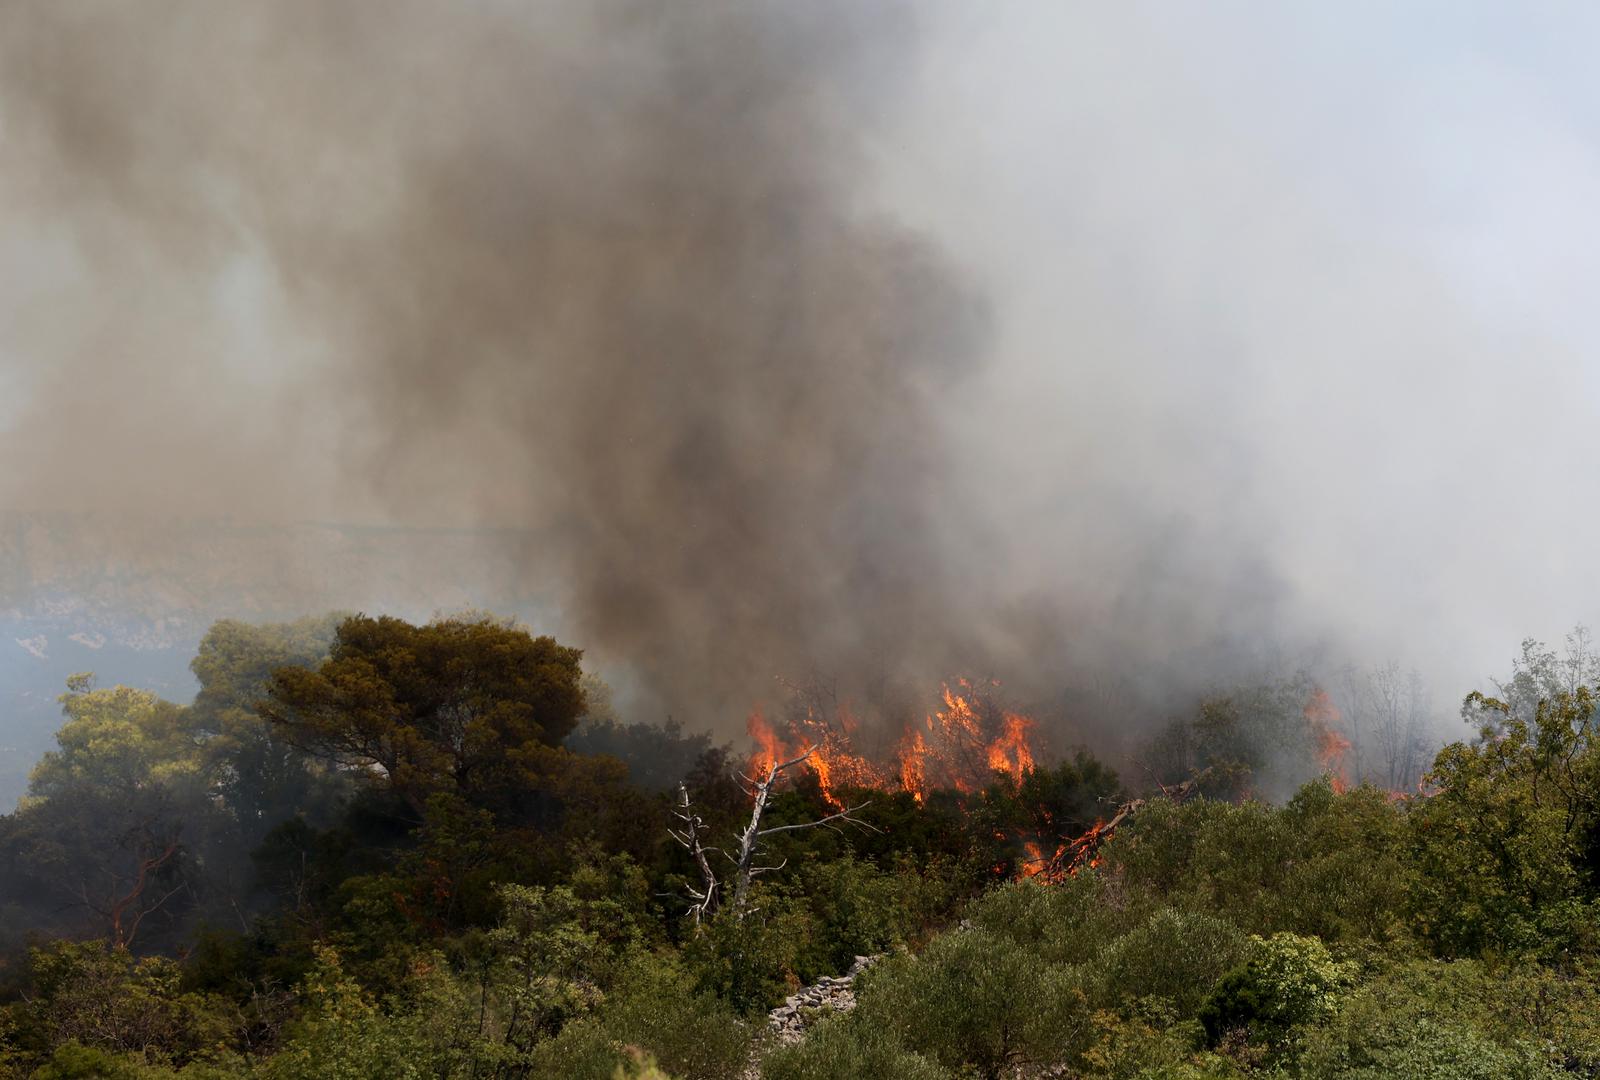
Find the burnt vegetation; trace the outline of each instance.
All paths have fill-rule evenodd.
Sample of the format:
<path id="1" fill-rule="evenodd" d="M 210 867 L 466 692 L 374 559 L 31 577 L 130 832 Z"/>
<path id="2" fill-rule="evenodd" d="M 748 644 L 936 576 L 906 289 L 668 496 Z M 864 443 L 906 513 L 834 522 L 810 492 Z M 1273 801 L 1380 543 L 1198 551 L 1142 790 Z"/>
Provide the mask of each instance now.
<path id="1" fill-rule="evenodd" d="M 1358 772 L 1352 735 L 1371 737 L 1305 677 L 1213 695 L 1149 740 L 1121 776 L 1085 750 L 1055 749 L 992 681 L 951 682 L 898 731 L 882 732 L 812 684 L 792 685 L 780 724 L 753 715 L 749 744 L 718 746 L 676 724 L 623 723 L 577 651 L 507 620 L 471 615 L 416 625 L 395 618 L 333 616 L 277 625 L 216 624 L 193 662 L 202 691 L 189 707 L 76 676 L 63 694 L 58 748 L 35 767 L 26 799 L 0 822 L 1 1076 L 76 1077 L 855 1077 L 1596 1076 L 1599 1065 L 1600 753 L 1592 743 L 1596 667 L 1581 633 L 1562 654 L 1531 643 L 1498 693 L 1466 698 L 1467 736 L 1438 750 L 1420 776 L 1398 776 L 1382 745 Z M 1382 668 L 1352 713 L 1399 684 Z M 1287 761 L 1309 778 L 1280 799 Z M 1375 713 L 1398 754 L 1394 709 Z"/>

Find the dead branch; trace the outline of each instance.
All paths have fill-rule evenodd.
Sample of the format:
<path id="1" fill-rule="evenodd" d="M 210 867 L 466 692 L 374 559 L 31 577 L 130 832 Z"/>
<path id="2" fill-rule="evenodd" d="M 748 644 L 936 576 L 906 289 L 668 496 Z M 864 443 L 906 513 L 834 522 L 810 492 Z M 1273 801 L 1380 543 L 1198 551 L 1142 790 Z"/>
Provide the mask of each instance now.
<path id="1" fill-rule="evenodd" d="M 871 825 L 854 817 L 855 813 L 870 804 L 863 803 L 809 822 L 761 828 L 761 820 L 766 810 L 775 784 L 784 773 L 809 759 L 816 747 L 809 747 L 796 757 L 782 762 L 774 761 L 759 782 L 750 777 L 744 777 L 752 786 L 747 789 L 753 800 L 751 820 L 739 837 L 738 857 L 727 856 L 735 867 L 733 906 L 736 918 L 741 919 L 749 912 L 749 891 L 752 880 L 760 874 L 782 869 L 787 859 L 775 866 L 757 866 L 756 859 L 764 851 L 763 839 L 778 833 L 821 827 L 839 830 L 842 823 L 876 831 Z"/>
<path id="2" fill-rule="evenodd" d="M 1085 865 L 1091 864 L 1099 849 L 1121 824 L 1147 805 L 1148 800 L 1141 798 L 1122 803 L 1110 818 L 1097 823 L 1083 834 L 1061 845 L 1037 873 L 1040 879 L 1047 882 L 1057 882 L 1076 873 Z M 1183 802 L 1193 794 L 1212 770 L 1209 768 L 1170 788 L 1159 785 L 1162 798 L 1177 803 Z"/>
<path id="3" fill-rule="evenodd" d="M 679 782 L 679 808 L 674 815 L 685 824 L 682 831 L 668 830 L 671 836 L 690 851 L 702 875 L 701 890 L 689 889 L 689 894 L 696 902 L 689 908 L 697 927 L 715 911 L 718 903 L 718 881 L 707 856 L 710 849 L 703 845 L 701 839 L 704 829 L 704 822 L 692 808 L 686 784 Z"/>

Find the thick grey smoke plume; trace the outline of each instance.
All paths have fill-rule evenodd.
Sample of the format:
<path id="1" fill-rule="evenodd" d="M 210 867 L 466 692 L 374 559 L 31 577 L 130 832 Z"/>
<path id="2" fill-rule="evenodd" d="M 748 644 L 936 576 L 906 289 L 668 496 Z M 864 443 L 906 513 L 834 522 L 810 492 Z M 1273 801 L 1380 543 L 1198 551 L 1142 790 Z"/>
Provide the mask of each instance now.
<path id="1" fill-rule="evenodd" d="M 1434 22 L 1378 5 L 1296 15 L 1223 5 L 1193 18 L 1164 9 L 816 2 L 212 2 L 13 4 L 0 13 L 0 507 L 123 514 L 112 543 L 161 550 L 164 522 L 317 520 L 470 529 L 483 559 L 514 559 L 553 627 L 686 719 L 729 725 L 780 676 L 820 671 L 866 701 L 960 672 L 1000 674 L 1027 697 L 1078 683 L 1120 708 L 1254 664 L 1420 663 L 1451 698 L 1527 633 L 1551 635 L 1590 613 L 1595 564 L 1574 543 L 1594 521 L 1570 496 L 1571 467 L 1594 456 L 1594 390 L 1573 296 L 1600 246 L 1538 240 L 1590 232 L 1596 169 L 1540 72 L 1570 27 L 1507 24 L 1468 6 Z"/>
<path id="2" fill-rule="evenodd" d="M 879 218 L 859 198 L 863 148 L 903 78 L 915 25 L 901 5 L 576 3 L 559 5 L 320 3 L 13 8 L 3 29 L 11 211 L 43 221 L 36 245 L 97 287 L 63 292 L 87 310 L 47 309 L 12 347 L 36 358 L 28 408 L 8 438 L 41 468 L 12 475 L 12 502 L 73 501 L 170 513 L 380 514 L 400 522 L 502 527 L 531 572 L 555 582 L 570 634 L 631 665 L 670 703 L 710 714 L 743 709 L 796 665 L 887 676 L 962 639 L 939 549 L 954 502 L 938 404 L 979 357 L 982 304 L 926 241 Z"/>

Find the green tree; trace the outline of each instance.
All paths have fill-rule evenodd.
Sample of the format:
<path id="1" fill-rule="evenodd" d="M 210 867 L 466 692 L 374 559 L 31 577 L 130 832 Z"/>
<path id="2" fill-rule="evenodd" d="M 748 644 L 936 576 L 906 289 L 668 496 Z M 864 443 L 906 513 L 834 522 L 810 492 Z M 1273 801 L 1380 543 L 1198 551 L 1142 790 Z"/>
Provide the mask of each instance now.
<path id="1" fill-rule="evenodd" d="M 360 774 L 379 777 L 421 818 L 429 796 L 442 790 L 501 814 L 538 809 L 528 778 L 548 769 L 550 753 L 573 728 L 584 710 L 579 651 L 489 618 L 463 621 L 448 619 L 418 627 L 397 618 L 354 616 L 339 625 L 328 661 L 315 670 L 287 667 L 274 672 L 266 714 L 290 742 Z"/>
<path id="2" fill-rule="evenodd" d="M 40 909 L 46 925 L 53 921 L 48 912 L 76 911 L 81 920 L 59 928 L 81 930 L 89 925 L 117 945 L 132 945 L 155 915 L 170 923 L 196 902 L 201 855 L 218 835 L 220 811 L 212 799 L 199 741 L 183 709 L 147 692 L 123 687 L 96 690 L 89 675 L 76 675 L 61 698 L 65 721 L 57 735 L 58 749 L 44 756 L 30 778 L 29 793 L 15 814 L 0 825 L 0 854 L 10 869 L 0 887 L 25 906 Z"/>
<path id="3" fill-rule="evenodd" d="M 269 1080 L 420 1080 L 434 1075 L 435 1050 L 413 1019 L 386 1014 L 344 970 L 337 952 L 320 948 L 316 965 L 300 988 L 305 1011 L 283 1047 L 268 1059 L 260 1073 Z"/>
<path id="4" fill-rule="evenodd" d="M 763 1060 L 761 1074 L 764 1080 L 855 1080 L 864 1076 L 886 1080 L 954 1080 L 957 1074 L 918 1052 L 907 1048 L 894 1033 L 853 1014 L 822 1021 L 797 1044 L 776 1049 Z"/>
<path id="5" fill-rule="evenodd" d="M 293 745 L 260 714 L 276 670 L 292 667 L 314 669 L 326 659 L 342 615 L 335 614 L 285 623 L 255 625 L 233 620 L 218 621 L 208 630 L 190 667 L 201 686 L 188 715 L 188 726 L 202 738 L 201 754 L 214 789 L 237 823 L 237 851 L 247 852 L 257 846 L 270 828 L 299 815 L 319 824 L 331 819 L 345 787 L 323 764 Z"/>
<path id="6" fill-rule="evenodd" d="M 1412 855 L 1418 874 L 1411 898 L 1422 934 L 1450 955 L 1474 955 L 1488 948 L 1550 955 L 1594 943 L 1595 906 L 1588 864 L 1600 816 L 1600 757 L 1590 740 L 1596 702 L 1586 686 L 1576 691 L 1539 702 L 1531 722 L 1505 702 L 1474 694 L 1467 706 L 1495 717 L 1475 744 L 1456 743 L 1442 750 L 1426 780 L 1433 794 L 1417 803 L 1410 816 Z"/>
<path id="7" fill-rule="evenodd" d="M 138 1064 L 180 1067 L 193 1062 L 225 1058 L 241 1019 L 230 1003 L 213 995 L 185 992 L 177 963 L 162 957 L 133 958 L 127 951 L 109 948 L 105 943 L 57 941 L 29 953 L 30 995 L 16 1009 L 20 1041 L 40 1057 L 50 1057 L 58 1047 L 79 1046 L 78 1058 L 92 1059 L 98 1054 L 125 1055 Z M 71 1052 L 55 1066 L 60 1073 L 74 1056 Z"/>
<path id="8" fill-rule="evenodd" d="M 1271 1046 L 1285 1042 L 1298 1025 L 1326 1023 L 1335 1016 L 1341 995 L 1356 980 L 1355 964 L 1336 961 L 1320 940 L 1287 933 L 1251 939 L 1245 965 L 1227 973 L 1197 1014 L 1213 1046 L 1234 1030 L 1244 1030 L 1252 1040 Z"/>

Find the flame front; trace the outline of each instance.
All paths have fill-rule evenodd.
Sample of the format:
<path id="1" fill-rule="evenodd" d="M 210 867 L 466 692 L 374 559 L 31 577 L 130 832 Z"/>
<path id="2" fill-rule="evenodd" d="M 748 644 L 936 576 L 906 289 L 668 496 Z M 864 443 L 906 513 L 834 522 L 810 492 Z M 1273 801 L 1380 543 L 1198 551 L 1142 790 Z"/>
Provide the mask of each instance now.
<path id="1" fill-rule="evenodd" d="M 1315 751 L 1319 765 L 1327 775 L 1334 791 L 1341 794 L 1349 789 L 1350 783 L 1346 770 L 1345 756 L 1351 746 L 1350 740 L 1343 736 L 1336 727 L 1341 721 L 1341 714 L 1324 689 L 1316 688 L 1304 708 L 1304 716 L 1315 742 Z"/>
<path id="2" fill-rule="evenodd" d="M 894 761 L 878 764 L 855 751 L 852 736 L 859 726 L 848 708 L 841 706 L 831 715 L 819 715 L 819 710 L 808 708 L 787 722 L 787 732 L 781 735 L 758 708 L 751 712 L 746 725 L 755 746 L 751 759 L 751 770 L 764 774 L 773 764 L 813 750 L 803 766 L 815 776 L 823 797 L 836 808 L 843 807 L 836 790 L 846 788 L 907 791 L 920 804 L 934 788 L 948 788 L 966 794 L 980 789 L 1001 772 L 1018 785 L 1037 765 L 1031 738 L 1035 723 L 1029 716 L 993 709 L 965 679 L 941 686 L 940 701 L 943 707 L 926 716 L 920 724 L 908 725 L 894 749 Z"/>
<path id="3" fill-rule="evenodd" d="M 988 764 L 991 770 L 1009 773 L 1015 782 L 1021 784 L 1025 773 L 1033 771 L 1035 767 L 1034 757 L 1028 741 L 1028 731 L 1035 725 L 1031 718 L 1008 712 L 1004 718 L 1002 735 L 988 747 Z"/>

